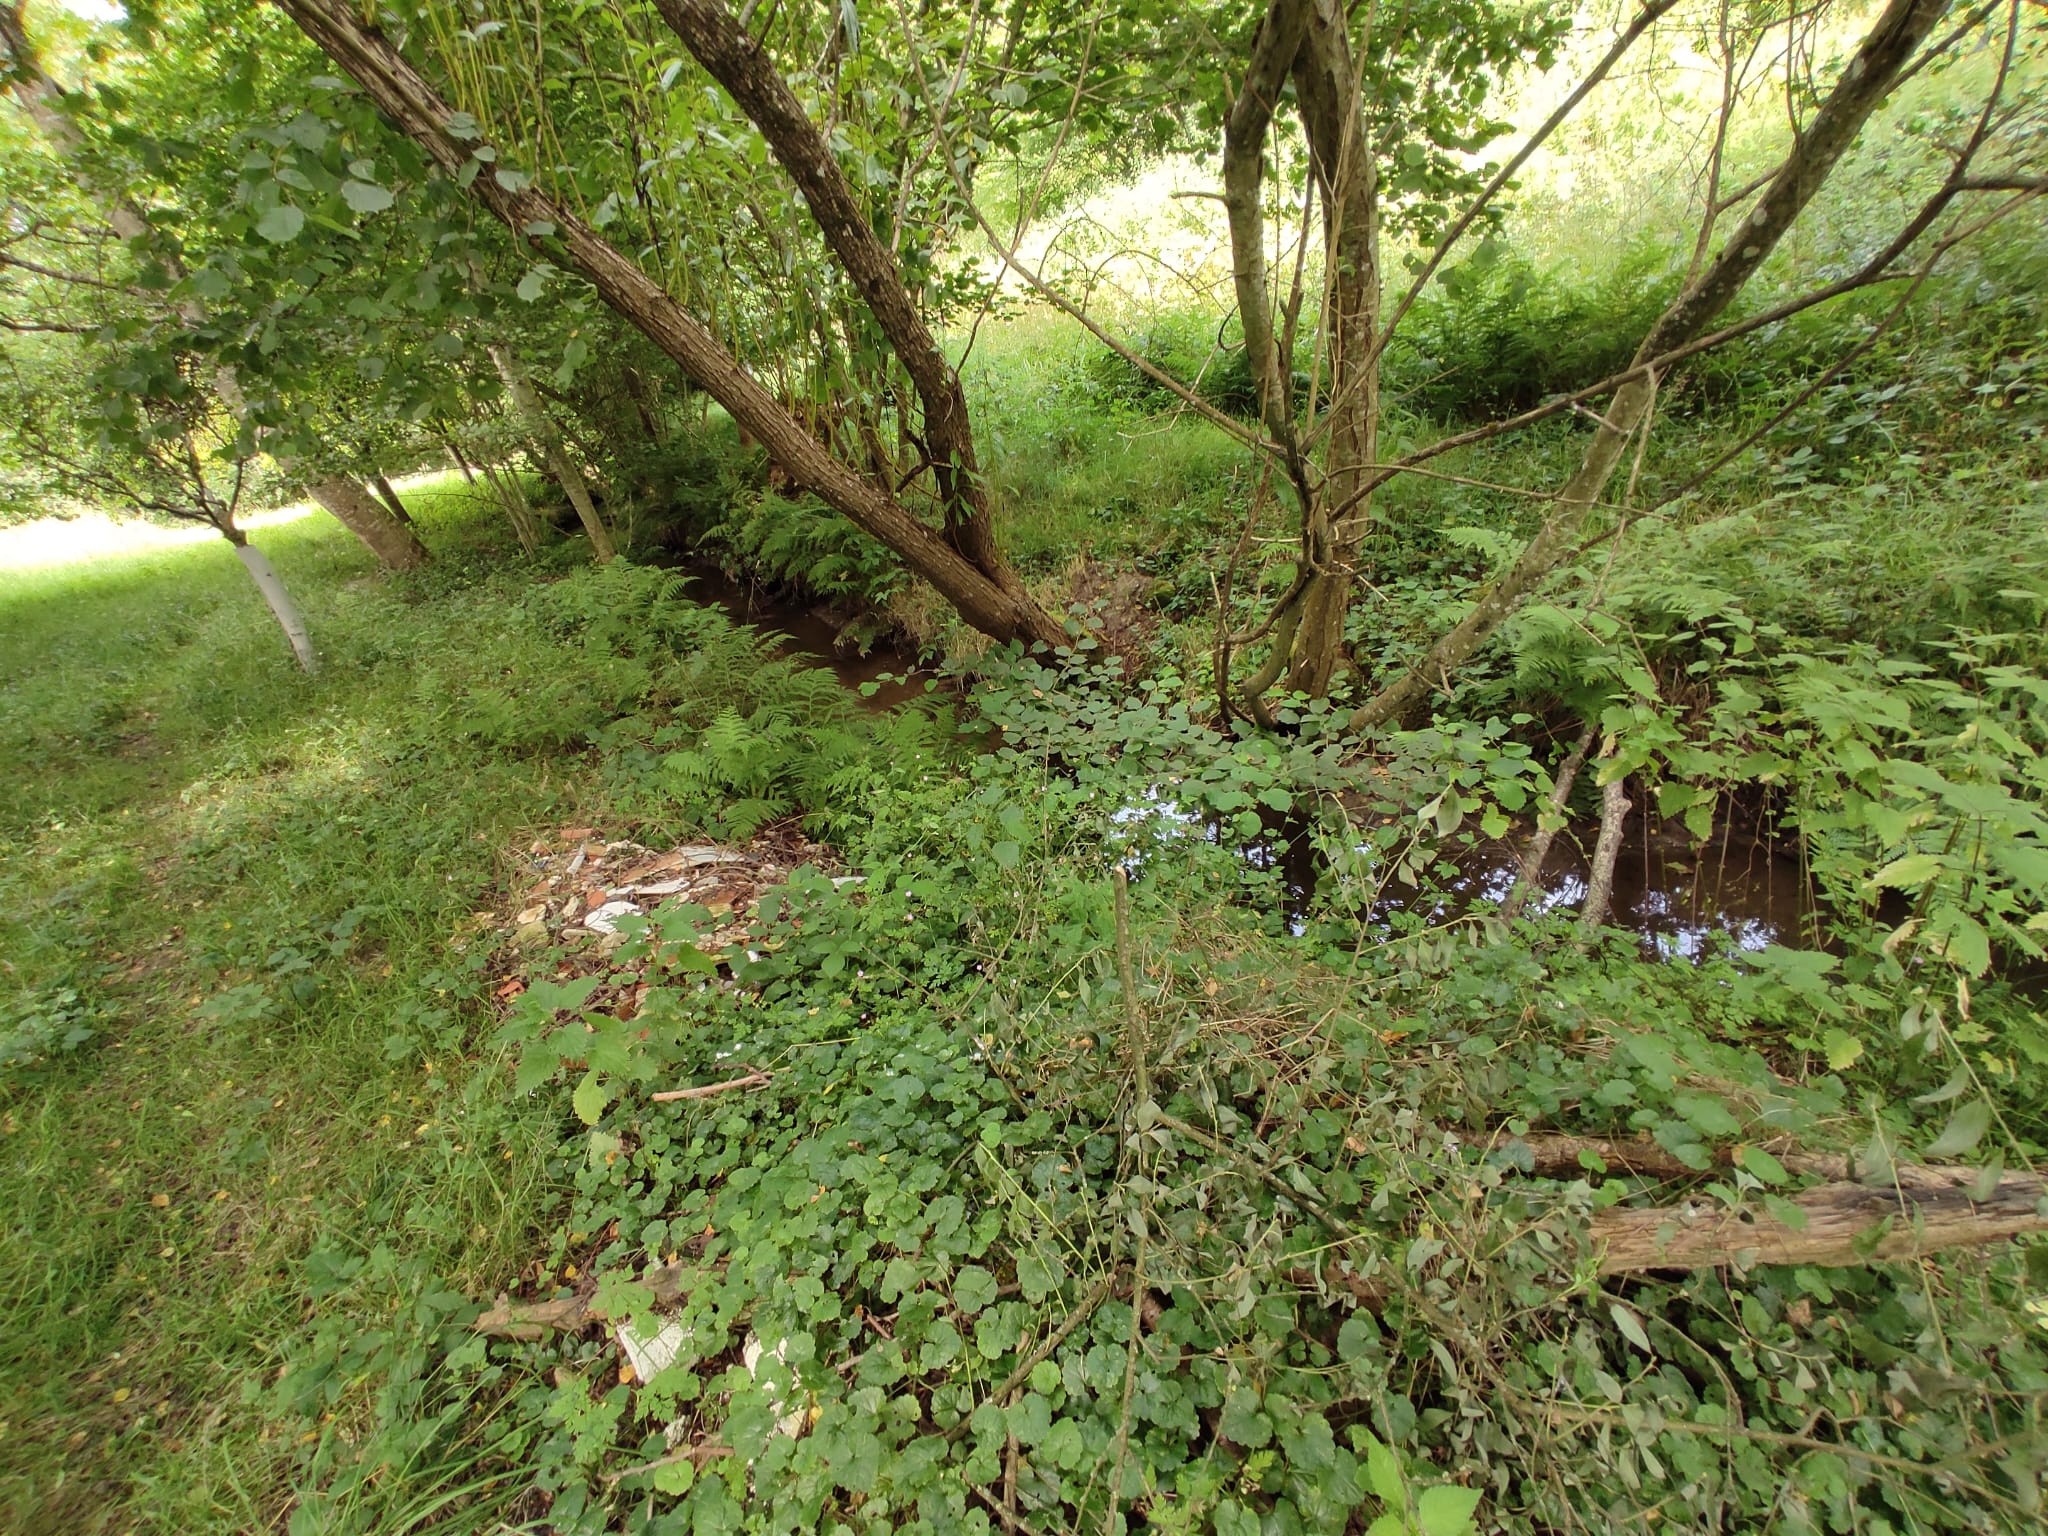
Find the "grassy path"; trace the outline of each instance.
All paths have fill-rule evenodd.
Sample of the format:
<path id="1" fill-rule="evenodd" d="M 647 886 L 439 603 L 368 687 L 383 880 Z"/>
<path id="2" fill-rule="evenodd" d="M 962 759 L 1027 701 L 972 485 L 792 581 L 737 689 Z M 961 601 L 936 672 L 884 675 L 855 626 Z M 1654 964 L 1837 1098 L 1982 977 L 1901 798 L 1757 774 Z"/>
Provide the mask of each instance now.
<path id="1" fill-rule="evenodd" d="M 470 976 L 450 944 L 524 828 L 575 808 L 575 774 L 434 737 L 434 699 L 419 697 L 414 661 L 474 630 L 490 607 L 495 557 L 462 497 L 418 497 L 440 565 L 410 588 L 393 585 L 325 518 L 281 523 L 260 535 L 303 602 L 330 667 L 318 682 L 302 679 L 225 545 L 207 542 L 0 573 L 0 826 L 0 1223 L 9 1247 L 0 1298 L 0 1527 L 13 1532 L 254 1529 L 278 1517 L 295 1448 L 271 1386 L 290 1350 L 322 1324 L 368 1338 L 433 1275 L 483 1288 L 515 1268 L 547 1199 L 549 1128 L 496 1093 L 472 1094 Z"/>

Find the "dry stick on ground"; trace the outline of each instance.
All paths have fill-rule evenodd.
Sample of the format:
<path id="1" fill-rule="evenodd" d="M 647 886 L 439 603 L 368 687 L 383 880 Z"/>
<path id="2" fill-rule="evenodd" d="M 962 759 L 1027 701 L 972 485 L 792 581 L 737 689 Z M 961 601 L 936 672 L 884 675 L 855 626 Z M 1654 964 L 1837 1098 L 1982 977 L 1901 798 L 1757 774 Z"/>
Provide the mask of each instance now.
<path id="1" fill-rule="evenodd" d="M 608 1487 L 614 1487 L 625 1480 L 670 1466 L 687 1462 L 701 1468 L 705 1463 L 733 1455 L 732 1448 L 721 1444 L 706 1443 L 685 1447 L 644 1463 L 605 1475 L 603 1480 Z"/>
<path id="2" fill-rule="evenodd" d="M 1566 802 L 1595 735 L 1595 728 L 1589 724 L 1584 730 L 1559 768 L 1548 800 L 1546 814 L 1539 818 L 1538 827 L 1523 857 L 1516 881 L 1501 908 L 1501 919 L 1512 922 L 1536 889 L 1550 848 L 1560 827 Z"/>
<path id="3" fill-rule="evenodd" d="M 659 1104 L 704 1099 L 728 1092 L 765 1086 L 773 1081 L 772 1074 L 756 1071 L 740 1077 L 713 1084 L 659 1092 L 650 1095 L 650 1102 Z"/>
<path id="4" fill-rule="evenodd" d="M 1104 1536 L 1114 1536 L 1128 1450 L 1130 1419 L 1142 1341 L 1146 1279 L 1145 1274 L 1149 1228 L 1149 1201 L 1139 1195 L 1126 1364 L 1104 1524 Z M 1139 1110 L 1151 1104 L 1151 1087 L 1142 1012 L 1136 991 L 1126 871 L 1120 866 L 1112 870 L 1118 973 L 1123 999 L 1126 1045 L 1131 1058 Z M 1148 1168 L 1150 1143 L 1140 1127 L 1140 1172 Z"/>
<path id="5" fill-rule="evenodd" d="M 1587 1175 L 1585 1158 L 1593 1158 L 1610 1170 L 1631 1176 L 1692 1181 L 1704 1171 L 1684 1162 L 1648 1137 L 1618 1139 L 1560 1134 L 1533 1133 L 1519 1137 L 1503 1137 L 1490 1151 L 1519 1144 L 1527 1148 L 1533 1160 L 1528 1172 L 1537 1177 L 1571 1179 Z M 1837 1181 L 1854 1174 L 1848 1156 L 1800 1152 L 1783 1139 L 1762 1145 L 1788 1170 Z M 1723 1167 L 1735 1165 L 1733 1147 L 1715 1148 L 1714 1163 Z M 1903 1182 L 1923 1172 L 1939 1175 L 1945 1170 L 1916 1170 L 1908 1166 L 1896 1170 Z"/>

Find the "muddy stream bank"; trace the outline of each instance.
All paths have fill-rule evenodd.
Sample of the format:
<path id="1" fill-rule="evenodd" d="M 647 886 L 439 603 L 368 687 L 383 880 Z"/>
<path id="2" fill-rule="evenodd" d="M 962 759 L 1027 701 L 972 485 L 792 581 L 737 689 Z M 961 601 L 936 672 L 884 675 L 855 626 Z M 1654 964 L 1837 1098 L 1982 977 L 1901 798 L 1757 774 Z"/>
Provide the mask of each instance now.
<path id="1" fill-rule="evenodd" d="M 1756 836 L 1724 826 L 1702 847 L 1676 822 L 1660 823 L 1638 815 L 1630 818 L 1617 867 L 1608 924 L 1635 933 L 1648 953 L 1693 961 L 1730 948 L 1753 952 L 1774 943 L 1805 948 L 1815 943 L 1812 889 L 1799 863 Z M 838 628 L 828 617 L 698 561 L 681 566 L 691 576 L 690 596 L 776 637 L 780 653 L 826 668 L 869 709 L 889 710 L 925 692 L 911 658 L 883 646 L 858 656 L 838 647 Z M 1504 838 L 1484 840 L 1446 855 L 1457 871 L 1424 898 L 1395 886 L 1358 916 L 1375 927 L 1413 906 L 1434 922 L 1504 899 L 1515 882 L 1529 828 L 1518 825 Z M 1594 824 L 1568 826 L 1553 842 L 1529 913 L 1576 910 L 1587 894 Z M 1280 828 L 1241 850 L 1248 863 L 1281 873 L 1291 919 L 1307 910 L 1321 877 L 1318 857 L 1307 841 Z M 1117 818 L 1133 830 L 1148 823 L 1153 835 L 1215 835 L 1215 830 L 1162 797 L 1129 808 Z"/>

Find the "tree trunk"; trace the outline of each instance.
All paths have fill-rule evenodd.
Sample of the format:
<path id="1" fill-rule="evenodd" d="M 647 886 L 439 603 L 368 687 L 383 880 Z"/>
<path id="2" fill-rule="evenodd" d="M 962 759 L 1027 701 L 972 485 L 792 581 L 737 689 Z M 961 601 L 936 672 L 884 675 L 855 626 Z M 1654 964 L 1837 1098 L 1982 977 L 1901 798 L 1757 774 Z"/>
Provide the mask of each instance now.
<path id="1" fill-rule="evenodd" d="M 1581 943 L 1592 938 L 1605 921 L 1611 903 L 1615 873 L 1626 819 L 1632 807 L 1626 795 L 1625 776 L 1618 775 L 1602 786 L 1602 812 L 1594 853 L 1591 861 L 1587 894 L 1579 921 Z M 1602 761 L 1608 761 L 1611 754 L 1603 754 Z"/>
<path id="2" fill-rule="evenodd" d="M 1499 913 L 1504 921 L 1512 921 L 1539 887 L 1543 866 L 1557 831 L 1562 826 L 1564 809 L 1579 771 L 1595 736 L 1595 728 L 1588 725 L 1558 769 L 1546 809 L 1523 857 L 1516 880 Z"/>
<path id="3" fill-rule="evenodd" d="M 971 561 L 949 540 L 918 519 L 893 492 L 858 475 L 816 443 L 708 331 L 631 261 L 564 206 L 530 184 L 513 191 L 493 173 L 470 179 L 469 191 L 511 230 L 522 247 L 569 265 L 586 277 L 605 301 L 667 354 L 801 485 L 896 552 L 973 626 L 999 641 L 1018 639 L 1051 647 L 1066 644 L 1065 630 L 1026 594 L 1013 574 L 1001 581 Z M 469 148 L 447 131 L 452 112 L 403 56 L 341 0 L 274 0 L 392 121 L 452 176 L 460 176 L 471 158 Z M 552 236 L 530 233 L 548 227 Z"/>
<path id="4" fill-rule="evenodd" d="M 761 48 L 717 0 L 656 0 L 656 9 L 697 61 L 719 82 L 762 133 L 776 159 L 798 185 L 813 218 L 911 378 L 922 405 L 924 441 L 937 484 L 949 543 L 994 585 L 1027 602 L 1022 585 L 995 545 L 986 490 L 977 464 L 970 415 L 961 383 L 918 311 L 893 255 L 875 232 L 873 217 L 861 204 L 823 136 Z"/>
<path id="5" fill-rule="evenodd" d="M 1317 697 L 1328 693 L 1345 659 L 1344 628 L 1371 509 L 1359 487 L 1376 456 L 1379 409 L 1377 325 L 1380 300 L 1377 241 L 1377 181 L 1343 9 L 1333 0 L 1272 0 L 1254 42 L 1244 81 L 1226 118 L 1223 177 L 1237 303 L 1265 431 L 1279 448 L 1302 511 L 1300 571 L 1271 627 L 1272 653 L 1244 690 L 1249 709 L 1263 716 L 1256 697 L 1286 672 L 1288 687 Z M 1264 253 L 1263 170 L 1273 105 L 1291 75 L 1323 209 L 1331 399 L 1321 482 L 1312 487 L 1298 445 L 1291 389 L 1292 358 L 1283 357 Z"/>
<path id="6" fill-rule="evenodd" d="M 451 437 L 443 437 L 441 441 L 450 458 L 463 475 L 467 484 L 474 487 L 477 478 L 472 465 Z"/>
<path id="7" fill-rule="evenodd" d="M 1480 595 L 1469 614 L 1435 643 L 1422 659 L 1351 715 L 1350 727 L 1360 731 L 1398 723 L 1418 713 L 1433 688 L 1461 667 L 1572 549 L 1585 513 L 1603 492 L 1630 438 L 1646 415 L 1658 383 L 1648 364 L 1700 335 L 1725 311 L 1821 187 L 1950 6 L 1952 0 L 1891 0 L 1772 180 L 1722 251 L 1653 326 L 1634 356 L 1643 373 L 1618 389 L 1585 452 L 1580 468 L 1557 494 L 1542 526 L 1507 572 Z"/>
<path id="8" fill-rule="evenodd" d="M 566 452 L 557 429 L 507 346 L 494 342 L 487 349 L 514 406 L 549 470 L 570 501 L 590 541 L 596 563 L 603 564 L 616 557 L 611 536 L 596 507 L 584 477 L 571 455 Z"/>
<path id="9" fill-rule="evenodd" d="M 429 554 L 412 528 L 398 521 L 361 483 L 346 475 L 327 475 L 308 484 L 307 495 L 357 536 L 389 570 L 411 570 L 425 563 Z"/>
<path id="10" fill-rule="evenodd" d="M 1600 1275 L 1760 1264 L 1846 1267 L 1891 1260 L 1911 1260 L 1944 1248 L 1982 1245 L 2048 1229 L 2041 1207 L 2048 1185 L 2031 1174 L 2005 1174 L 1980 1196 L 1977 1170 L 1928 1168 L 1887 1188 L 1847 1182 L 1818 1185 L 1788 1199 L 1800 1214 L 1796 1221 L 1762 1211 L 1732 1209 L 1714 1199 L 1672 1207 L 1616 1208 L 1596 1213 L 1590 1232 Z"/>
<path id="11" fill-rule="evenodd" d="M 1315 698 L 1327 695 L 1345 658 L 1344 627 L 1358 575 L 1359 555 L 1370 520 L 1370 505 L 1360 486 L 1377 457 L 1380 402 L 1377 333 L 1381 293 L 1377 241 L 1377 170 L 1366 132 L 1360 86 L 1345 27 L 1345 9 L 1335 0 L 1316 0 L 1294 68 L 1297 97 L 1324 203 L 1330 399 L 1323 478 L 1305 530 L 1304 556 L 1310 566 L 1288 672 L 1289 687 Z"/>
<path id="12" fill-rule="evenodd" d="M 0 76 L 7 79 L 19 104 L 55 152 L 68 163 L 74 183 L 105 210 L 110 227 L 125 242 L 146 240 L 152 229 L 147 215 L 126 197 L 95 184 L 77 158 L 83 146 L 78 130 L 61 106 L 63 91 L 42 69 L 40 59 L 26 34 L 22 5 L 16 0 L 0 2 Z M 396 532 L 382 526 L 388 520 L 358 487 L 350 505 L 367 504 L 368 511 L 336 516 L 390 568 L 409 569 L 429 559 L 425 546 L 402 527 Z M 215 392 L 238 422 L 246 420 L 249 411 L 231 366 L 223 364 L 213 374 Z M 180 319 L 197 330 L 207 322 L 205 308 L 190 297 L 175 306 Z M 176 275 L 184 275 L 174 255 L 165 264 Z M 314 490 L 312 499 L 333 512 L 326 499 Z M 287 475 L 293 471 L 285 461 L 278 460 Z"/>
<path id="13" fill-rule="evenodd" d="M 397 490 L 381 472 L 371 475 L 371 484 L 379 497 L 399 521 L 409 526 L 413 526 L 413 520 Z"/>
<path id="14" fill-rule="evenodd" d="M 530 557 L 537 554 L 541 543 L 539 525 L 515 473 L 505 471 L 487 462 L 482 467 L 482 471 L 513 528 L 524 553 Z"/>
<path id="15" fill-rule="evenodd" d="M 318 664 L 305 623 L 278 573 L 262 552 L 247 542 L 246 536 L 236 530 L 226 533 L 238 558 L 256 586 L 285 635 L 302 670 L 309 675 L 317 673 Z"/>

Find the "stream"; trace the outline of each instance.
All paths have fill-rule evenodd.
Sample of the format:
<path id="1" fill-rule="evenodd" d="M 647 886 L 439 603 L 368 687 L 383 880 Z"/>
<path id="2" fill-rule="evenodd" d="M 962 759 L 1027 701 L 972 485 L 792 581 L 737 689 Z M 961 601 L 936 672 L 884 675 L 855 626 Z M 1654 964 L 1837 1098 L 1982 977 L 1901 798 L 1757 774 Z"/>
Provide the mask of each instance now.
<path id="1" fill-rule="evenodd" d="M 1693 962 L 1729 949 L 1756 951 L 1774 943 L 1805 947 L 1816 907 L 1801 865 L 1756 836 L 1724 827 L 1703 847 L 1677 822 L 1657 823 L 1639 815 L 1630 818 L 1618 860 L 1608 924 L 1636 933 L 1647 954 Z M 885 711 L 925 692 L 909 658 L 884 646 L 856 656 L 837 647 L 837 628 L 829 619 L 698 561 L 687 564 L 691 595 L 778 639 L 778 653 L 827 668 L 869 709 Z M 1438 922 L 1504 899 L 1515 882 L 1528 827 L 1518 825 L 1507 836 L 1444 852 L 1457 871 L 1424 898 L 1395 885 L 1359 917 L 1377 927 L 1426 898 L 1425 917 Z M 1567 827 L 1553 843 L 1530 912 L 1575 909 L 1586 897 L 1594 825 Z M 1282 873 L 1290 920 L 1298 926 L 1318 883 L 1317 858 L 1307 842 L 1277 826 L 1267 836 L 1241 850 L 1246 862 Z M 1142 828 L 1154 837 L 1217 835 L 1216 829 L 1159 795 L 1118 812 L 1115 819 L 1135 835 Z M 866 684 L 879 684 L 872 695 L 860 693 Z"/>

